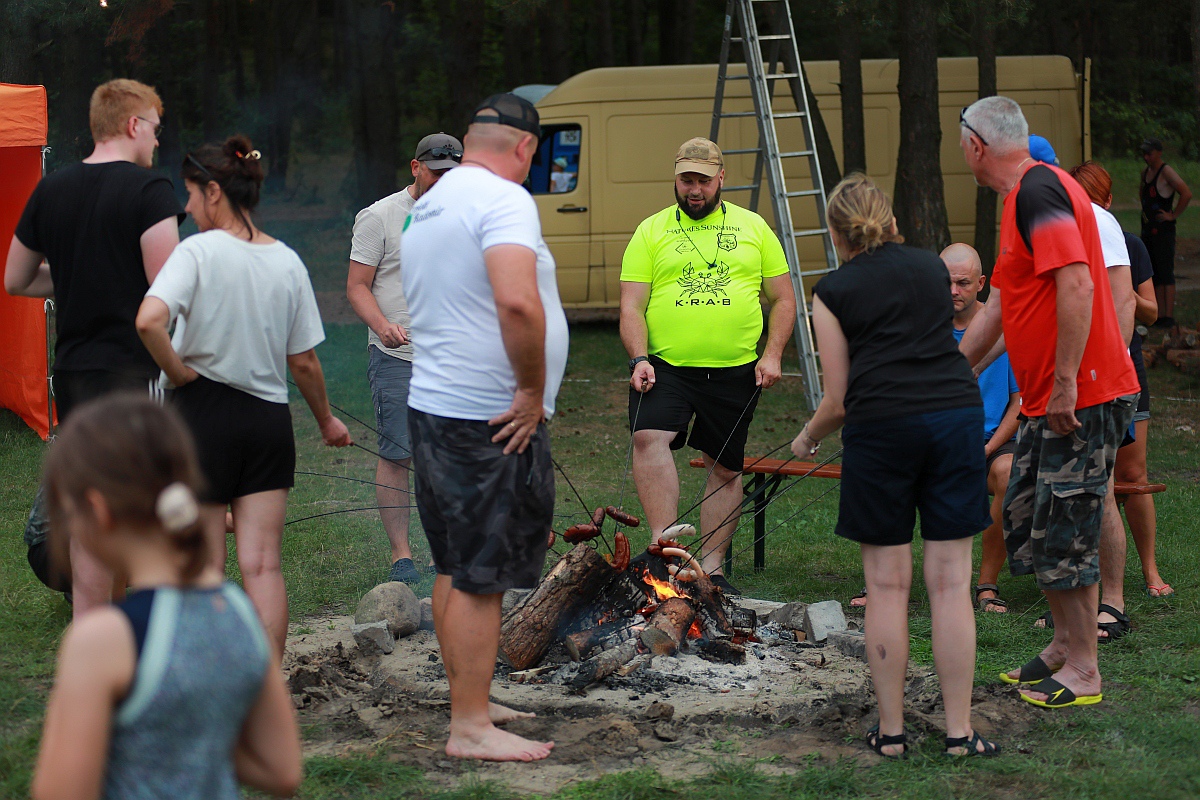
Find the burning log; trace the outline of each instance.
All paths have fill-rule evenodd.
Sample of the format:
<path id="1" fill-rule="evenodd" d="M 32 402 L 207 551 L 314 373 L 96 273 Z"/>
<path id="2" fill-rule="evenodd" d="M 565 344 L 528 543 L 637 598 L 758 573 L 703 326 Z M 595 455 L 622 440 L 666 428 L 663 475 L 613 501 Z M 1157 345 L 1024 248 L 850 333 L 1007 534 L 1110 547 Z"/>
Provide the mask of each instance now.
<path id="1" fill-rule="evenodd" d="M 543 658 L 562 627 L 564 620 L 569 619 L 583 606 L 590 602 L 613 577 L 613 570 L 594 548 L 580 544 L 563 556 L 532 592 L 506 614 L 502 623 L 500 638 L 500 654 L 514 670 L 523 670 L 538 664 Z"/>
<path id="2" fill-rule="evenodd" d="M 672 655 L 677 651 L 696 617 L 696 610 L 683 598 L 676 597 L 665 600 L 651 616 L 641 634 L 641 640 L 654 655 Z"/>
<path id="3" fill-rule="evenodd" d="M 725 611 L 723 595 L 706 574 L 702 573 L 689 584 L 689 593 L 697 607 L 697 616 L 700 621 L 705 635 L 710 638 L 731 637 L 734 633 L 733 627 Z"/>
<path id="4" fill-rule="evenodd" d="M 635 639 L 625 643 L 618 647 L 601 653 L 581 664 L 578 672 L 567 684 L 569 691 L 581 692 L 589 685 L 600 681 L 612 674 L 636 657 L 638 653 L 639 642 Z"/>
<path id="5" fill-rule="evenodd" d="M 704 641 L 700 646 L 700 654 L 703 659 L 717 663 L 732 664 L 744 664 L 746 651 L 744 646 L 727 638 L 718 638 Z"/>
<path id="6" fill-rule="evenodd" d="M 634 619 L 622 619 L 570 634 L 563 638 L 563 644 L 574 662 L 581 661 L 589 656 L 594 649 L 609 650 L 637 637 L 638 630 L 642 622 L 639 616 L 636 626 Z"/>

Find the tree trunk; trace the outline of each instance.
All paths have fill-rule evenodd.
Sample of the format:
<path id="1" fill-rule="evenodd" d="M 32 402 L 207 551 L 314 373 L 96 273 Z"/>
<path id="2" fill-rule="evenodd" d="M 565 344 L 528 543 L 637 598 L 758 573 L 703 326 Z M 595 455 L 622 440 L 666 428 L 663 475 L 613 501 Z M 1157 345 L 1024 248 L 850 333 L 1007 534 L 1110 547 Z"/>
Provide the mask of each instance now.
<path id="1" fill-rule="evenodd" d="M 203 0 L 198 9 L 203 16 L 204 34 L 204 45 L 201 76 L 201 103 L 203 136 L 206 141 L 214 141 L 222 134 L 224 126 L 220 118 L 220 79 L 222 71 L 222 44 L 224 29 L 222 17 L 222 0 Z"/>
<path id="2" fill-rule="evenodd" d="M 854 172 L 866 172 L 865 140 L 861 57 L 861 18 L 857 8 L 850 6 L 845 14 L 838 17 L 838 48 L 843 150 L 842 175 Z"/>
<path id="3" fill-rule="evenodd" d="M 593 548 L 585 544 L 579 544 L 561 558 L 525 599 L 509 611 L 502 621 L 499 650 L 502 657 L 517 671 L 539 664 L 564 624 L 578 610 L 593 599 L 615 574 L 603 557 Z"/>
<path id="4" fill-rule="evenodd" d="M 593 5 L 591 30 L 589 37 L 594 45 L 590 67 L 612 67 L 615 63 L 612 16 L 612 10 L 610 2 L 598 2 Z"/>
<path id="5" fill-rule="evenodd" d="M 559 84 L 572 75 L 569 7 L 566 2 L 551 2 L 543 6 L 539 13 L 539 19 L 543 82 L 551 84 Z M 568 6 L 564 11 L 563 6 Z"/>
<path id="6" fill-rule="evenodd" d="M 645 0 L 628 0 L 628 16 L 624 27 L 625 31 L 627 48 L 627 62 L 633 66 L 642 66 L 645 62 L 644 45 L 646 18 Z"/>
<path id="7" fill-rule="evenodd" d="M 399 129 L 398 96 L 395 74 L 395 13 L 393 7 L 368 0 L 343 0 L 345 47 L 350 87 L 350 111 L 354 149 L 354 208 L 360 208 L 397 191 L 397 136 Z"/>
<path id="8" fill-rule="evenodd" d="M 827 195 L 841 179 L 836 156 L 815 95 L 812 90 L 805 68 L 801 62 L 800 70 L 803 74 L 803 79 L 808 105 L 812 118 L 815 143 L 824 188 Z"/>
<path id="9" fill-rule="evenodd" d="M 696 609 L 684 598 L 672 597 L 662 603 L 649 619 L 641 634 L 641 642 L 655 655 L 673 655 L 681 645 L 696 616 Z"/>
<path id="10" fill-rule="evenodd" d="M 978 97 L 982 98 L 997 95 L 995 27 L 996 23 L 995 0 L 977 0 L 973 34 L 978 66 Z M 984 274 L 990 278 L 995 263 L 996 223 L 996 209 L 997 197 L 995 191 L 986 187 L 977 187 L 975 226 L 975 248 L 979 255 Z M 981 300 L 985 300 L 990 287 L 990 281 L 985 287 Z"/>
<path id="11" fill-rule="evenodd" d="M 900 232 L 910 245 L 938 252 L 950 243 L 940 158 L 941 130 L 940 126 L 937 51 L 937 3 L 932 0 L 898 0 L 900 50 L 898 92 L 900 104 L 900 140 L 894 192 L 894 208 Z"/>
<path id="12" fill-rule="evenodd" d="M 487 20 L 487 4 L 482 0 L 460 0 L 455 4 L 454 13 L 440 15 L 442 42 L 448 50 L 446 73 L 452 80 L 453 89 L 450 93 L 445 120 L 448 130 L 465 130 L 474 109 L 485 96 L 481 88 L 480 75 L 480 66 L 484 36 Z"/>
<path id="13" fill-rule="evenodd" d="M 697 11 L 697 0 L 675 0 L 675 13 L 676 17 L 674 58 L 672 63 L 679 64 L 693 63 L 694 58 L 695 30 Z"/>
<path id="14" fill-rule="evenodd" d="M 658 63 L 664 65 L 677 64 L 678 19 L 676 13 L 676 0 L 658 0 L 657 4 L 658 12 L 658 22 L 659 56 Z"/>
<path id="15" fill-rule="evenodd" d="M 33 27 L 33 14 L 31 2 L 9 1 L 0 8 L 0 82 L 19 84 L 30 84 L 34 83 L 33 50 L 35 43 Z"/>
<path id="16" fill-rule="evenodd" d="M 1192 71 L 1196 105 L 1195 109 L 1196 119 L 1200 122 L 1200 0 L 1192 0 L 1191 5 L 1190 28 L 1190 35 L 1192 50 Z"/>

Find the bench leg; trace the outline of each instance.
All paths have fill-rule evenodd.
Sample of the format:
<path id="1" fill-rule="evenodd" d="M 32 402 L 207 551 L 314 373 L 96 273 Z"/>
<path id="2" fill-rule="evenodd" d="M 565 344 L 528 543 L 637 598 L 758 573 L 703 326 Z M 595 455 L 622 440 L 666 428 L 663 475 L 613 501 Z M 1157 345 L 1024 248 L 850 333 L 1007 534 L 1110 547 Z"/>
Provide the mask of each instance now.
<path id="1" fill-rule="evenodd" d="M 761 572 L 765 570 L 765 533 L 766 509 L 767 505 L 765 492 L 759 494 L 754 507 L 754 529 L 755 533 L 754 546 L 754 572 Z M 759 489 L 765 482 L 765 476 L 760 473 L 755 473 L 755 489 Z"/>

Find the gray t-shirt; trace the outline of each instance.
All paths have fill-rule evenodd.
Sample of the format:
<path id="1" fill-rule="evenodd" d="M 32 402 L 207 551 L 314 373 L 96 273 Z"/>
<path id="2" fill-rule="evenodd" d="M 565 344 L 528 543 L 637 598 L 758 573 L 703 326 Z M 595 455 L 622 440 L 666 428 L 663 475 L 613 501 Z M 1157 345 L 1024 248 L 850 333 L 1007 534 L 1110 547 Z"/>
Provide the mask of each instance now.
<path id="1" fill-rule="evenodd" d="M 378 201 L 359 212 L 354 223 L 350 260 L 377 268 L 371 286 L 371 291 L 381 311 L 389 322 L 398 324 L 408 330 L 411 323 L 408 307 L 401 281 L 401 238 L 406 219 L 415 202 L 407 188 Z M 385 347 L 377 334 L 368 328 L 368 344 L 375 346 L 388 355 L 412 362 L 413 350 L 411 343 L 395 348 Z"/>

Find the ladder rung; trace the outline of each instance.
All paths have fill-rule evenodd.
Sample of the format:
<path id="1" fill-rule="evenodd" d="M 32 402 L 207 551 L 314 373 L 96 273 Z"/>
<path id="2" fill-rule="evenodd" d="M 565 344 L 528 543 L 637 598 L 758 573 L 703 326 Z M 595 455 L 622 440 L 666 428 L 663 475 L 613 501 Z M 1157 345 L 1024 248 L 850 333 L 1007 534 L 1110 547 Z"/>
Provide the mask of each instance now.
<path id="1" fill-rule="evenodd" d="M 725 155 L 733 155 L 757 153 L 761 152 L 761 148 L 744 148 L 740 149 L 728 149 L 721 151 Z"/>
<path id="2" fill-rule="evenodd" d="M 789 40 L 791 37 L 785 34 L 777 34 L 773 35 L 761 35 L 757 38 L 762 41 L 777 40 Z M 731 43 L 741 43 L 746 40 L 742 37 L 731 37 Z"/>
<path id="3" fill-rule="evenodd" d="M 799 274 L 800 277 L 810 277 L 824 275 L 831 273 L 834 270 L 830 268 L 823 268 L 825 269 L 806 271 L 802 270 Z"/>
<path id="4" fill-rule="evenodd" d="M 828 228 L 820 228 L 818 229 L 811 229 L 793 232 L 793 236 L 796 238 L 828 234 Z"/>
<path id="5" fill-rule="evenodd" d="M 749 111 L 747 112 L 724 112 L 719 115 L 722 118 L 753 117 L 757 112 Z"/>
<path id="6" fill-rule="evenodd" d="M 794 197 L 814 196 L 822 193 L 819 189 L 810 189 L 812 190 L 807 190 L 791 192 L 787 192 L 785 196 L 790 198 Z"/>
<path id="7" fill-rule="evenodd" d="M 780 158 L 805 157 L 813 155 L 815 151 L 809 150 L 799 151 L 782 152 L 778 154 Z"/>
<path id="8" fill-rule="evenodd" d="M 799 77 L 798 73 L 773 73 L 762 76 L 767 80 L 786 79 L 790 79 Z M 749 80 L 751 76 L 748 74 L 744 75 L 738 74 L 740 75 L 727 75 L 725 80 Z"/>
<path id="9" fill-rule="evenodd" d="M 722 191 L 726 192 L 735 191 L 747 191 L 756 189 L 760 187 L 754 183 L 749 185 L 727 186 L 722 187 Z"/>
<path id="10" fill-rule="evenodd" d="M 773 115 L 775 119 L 780 119 L 801 118 L 807 116 L 805 112 L 785 112 L 779 113 Z"/>

